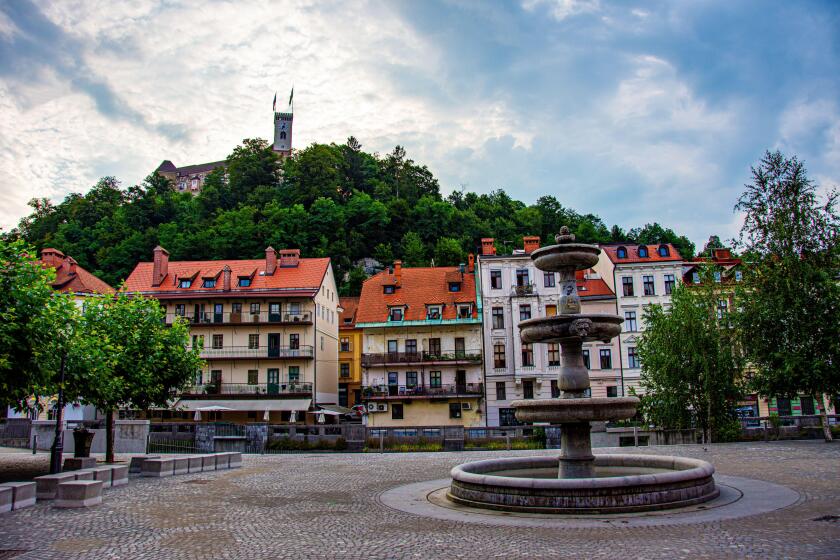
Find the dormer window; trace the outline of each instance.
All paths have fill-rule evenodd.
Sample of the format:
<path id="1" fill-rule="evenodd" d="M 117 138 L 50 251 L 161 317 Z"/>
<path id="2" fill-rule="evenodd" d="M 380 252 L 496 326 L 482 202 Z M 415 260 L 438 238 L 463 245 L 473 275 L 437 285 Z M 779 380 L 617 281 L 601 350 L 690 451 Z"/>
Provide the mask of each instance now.
<path id="1" fill-rule="evenodd" d="M 649 257 L 649 254 L 648 250 L 646 246 L 640 246 L 638 250 L 638 254 L 640 258 L 645 258 Z"/>
<path id="2" fill-rule="evenodd" d="M 692 275 L 692 282 L 695 284 L 699 284 L 700 282 L 700 276 L 698 272 L 693 272 Z"/>
<path id="3" fill-rule="evenodd" d="M 461 283 L 459 282 L 449 282 L 449 291 L 452 292 L 460 292 L 461 290 Z"/>
<path id="4" fill-rule="evenodd" d="M 716 283 L 720 283 L 721 281 L 721 272 L 719 271 L 715 271 L 714 274 L 714 282 Z"/>
<path id="5" fill-rule="evenodd" d="M 627 249 L 622 246 L 617 248 L 617 258 L 622 259 L 628 258 L 627 257 Z"/>
<path id="6" fill-rule="evenodd" d="M 216 284 L 216 279 L 214 278 L 207 278 L 203 279 L 202 287 L 205 288 L 215 288 Z"/>
<path id="7" fill-rule="evenodd" d="M 387 285 L 383 286 L 383 293 L 386 294 L 394 294 L 395 292 L 395 286 L 393 285 Z"/>
<path id="8" fill-rule="evenodd" d="M 741 282 L 743 278 L 743 276 L 742 271 L 738 270 L 736 270 L 734 274 L 735 274 L 735 281 L 737 282 Z"/>
<path id="9" fill-rule="evenodd" d="M 343 322 L 348 325 L 351 324 L 352 324 L 352 318 L 344 318 Z"/>
<path id="10" fill-rule="evenodd" d="M 238 286 L 241 287 L 250 287 L 251 285 L 251 278 L 249 277 L 239 277 L 238 282 Z"/>
<path id="11" fill-rule="evenodd" d="M 389 309 L 389 313 L 388 320 L 392 322 L 398 322 L 404 320 L 404 307 L 394 307 Z"/>
<path id="12" fill-rule="evenodd" d="M 183 279 L 179 280 L 179 288 L 190 288 L 192 283 L 192 279 Z"/>
<path id="13" fill-rule="evenodd" d="M 427 320 L 438 320 L 442 318 L 442 308 L 438 304 L 433 306 L 427 306 Z"/>
<path id="14" fill-rule="evenodd" d="M 457 315 L 459 319 L 466 319 L 471 318 L 472 314 L 472 304 L 458 304 L 457 309 Z"/>
<path id="15" fill-rule="evenodd" d="M 670 256 L 670 251 L 667 245 L 660 245 L 658 249 L 658 253 L 660 257 L 666 257 Z"/>

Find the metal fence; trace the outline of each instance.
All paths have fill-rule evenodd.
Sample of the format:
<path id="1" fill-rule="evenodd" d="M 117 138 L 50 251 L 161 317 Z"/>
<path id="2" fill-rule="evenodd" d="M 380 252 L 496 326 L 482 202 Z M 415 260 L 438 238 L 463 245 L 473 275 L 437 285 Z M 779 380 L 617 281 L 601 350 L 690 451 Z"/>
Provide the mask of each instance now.
<path id="1" fill-rule="evenodd" d="M 194 438 L 186 439 L 176 439 L 165 433 L 151 432 L 149 436 L 147 444 L 147 454 L 169 454 L 167 453 L 180 454 L 199 453 L 200 451 L 196 443 Z"/>

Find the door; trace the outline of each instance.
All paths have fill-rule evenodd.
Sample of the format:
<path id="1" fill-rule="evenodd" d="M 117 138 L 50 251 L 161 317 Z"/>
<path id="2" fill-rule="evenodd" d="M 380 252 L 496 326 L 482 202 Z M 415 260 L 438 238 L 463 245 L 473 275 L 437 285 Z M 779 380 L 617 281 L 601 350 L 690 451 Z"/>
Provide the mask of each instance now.
<path id="1" fill-rule="evenodd" d="M 456 389 L 457 393 L 462 394 L 466 393 L 467 389 L 466 376 L 466 370 L 456 370 Z"/>
<path id="2" fill-rule="evenodd" d="M 279 303 L 269 303 L 269 322 L 281 322 L 281 307 Z"/>
<path id="3" fill-rule="evenodd" d="M 279 394 L 279 369 L 271 368 L 267 370 L 267 394 Z"/>
<path id="4" fill-rule="evenodd" d="M 388 392 L 390 396 L 398 396 L 398 372 L 388 372 Z"/>
<path id="5" fill-rule="evenodd" d="M 455 341 L 455 354 L 457 359 L 461 359 L 465 358 L 465 339 L 461 337 L 457 337 L 454 341 Z"/>
<path id="6" fill-rule="evenodd" d="M 279 357 L 280 353 L 280 347 L 281 335 L 278 333 L 268 333 L 268 358 L 275 358 Z"/>
<path id="7" fill-rule="evenodd" d="M 201 307 L 199 304 L 195 304 L 194 307 L 192 319 L 194 323 L 201 322 Z"/>
<path id="8" fill-rule="evenodd" d="M 213 323 L 223 323 L 223 304 L 218 303 L 214 304 L 213 319 Z"/>
<path id="9" fill-rule="evenodd" d="M 398 340 L 387 340 L 387 351 L 389 360 L 393 361 L 397 359 L 398 345 Z"/>

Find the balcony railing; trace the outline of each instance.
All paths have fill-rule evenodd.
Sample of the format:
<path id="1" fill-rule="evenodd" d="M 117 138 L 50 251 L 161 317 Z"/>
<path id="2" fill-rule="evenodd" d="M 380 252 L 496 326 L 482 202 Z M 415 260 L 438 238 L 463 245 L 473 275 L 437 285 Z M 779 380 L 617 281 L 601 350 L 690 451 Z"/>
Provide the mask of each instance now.
<path id="1" fill-rule="evenodd" d="M 209 325 L 248 324 L 301 324 L 305 325 L 312 324 L 313 319 L 312 312 L 308 311 L 293 313 L 288 312 L 278 313 L 271 313 L 267 311 L 263 311 L 256 313 L 243 312 L 239 313 L 227 312 L 215 313 L 210 311 L 196 313 L 188 312 L 183 315 L 172 313 L 166 313 L 166 324 L 172 324 L 178 317 L 195 326 Z"/>
<path id="2" fill-rule="evenodd" d="M 362 397 L 370 399 L 395 398 L 416 397 L 420 398 L 476 395 L 481 396 L 484 392 L 482 383 L 465 383 L 463 384 L 448 384 L 436 386 L 428 385 L 416 385 L 412 386 L 404 385 L 384 385 L 366 386 L 362 388 Z"/>
<path id="3" fill-rule="evenodd" d="M 513 296 L 526 296 L 537 295 L 533 284 L 527 284 L 525 285 L 518 285 L 513 287 L 511 292 Z"/>
<path id="4" fill-rule="evenodd" d="M 232 396 L 237 395 L 260 396 L 282 395 L 304 393 L 312 394 L 312 383 L 306 382 L 285 382 L 253 384 L 212 382 L 210 383 L 200 384 L 189 387 L 182 392 L 182 396 L 216 396 L 223 395 Z"/>
<path id="5" fill-rule="evenodd" d="M 250 348 L 246 346 L 224 346 L 220 348 L 202 348 L 199 355 L 203 359 L 283 359 L 312 358 L 314 354 L 314 348 L 310 345 L 302 345 L 298 347 L 282 346 L 273 347 L 271 346 L 265 346 L 257 348 Z"/>
<path id="6" fill-rule="evenodd" d="M 362 364 L 366 366 L 376 365 L 399 364 L 426 363 L 444 362 L 463 363 L 480 363 L 482 359 L 480 350 L 470 349 L 470 350 L 443 352 L 430 352 L 426 351 L 414 352 L 397 352 L 375 353 L 366 353 L 362 355 Z"/>

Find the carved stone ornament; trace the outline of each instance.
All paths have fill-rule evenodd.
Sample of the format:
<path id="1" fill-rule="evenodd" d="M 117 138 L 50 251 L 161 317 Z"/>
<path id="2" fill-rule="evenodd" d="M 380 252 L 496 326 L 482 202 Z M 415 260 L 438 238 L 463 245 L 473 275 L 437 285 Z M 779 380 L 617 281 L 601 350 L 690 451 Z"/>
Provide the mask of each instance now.
<path id="1" fill-rule="evenodd" d="M 582 319 L 577 319 L 570 324 L 569 329 L 569 333 L 580 337 L 587 337 L 592 329 L 593 324 L 591 320 L 586 318 L 580 318 Z"/>
<path id="2" fill-rule="evenodd" d="M 570 243 L 575 241 L 575 235 L 571 233 L 567 226 L 562 226 L 559 233 L 555 235 L 555 239 L 556 243 Z"/>

